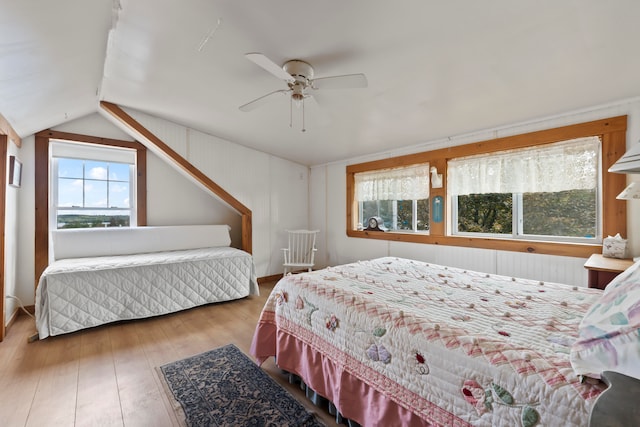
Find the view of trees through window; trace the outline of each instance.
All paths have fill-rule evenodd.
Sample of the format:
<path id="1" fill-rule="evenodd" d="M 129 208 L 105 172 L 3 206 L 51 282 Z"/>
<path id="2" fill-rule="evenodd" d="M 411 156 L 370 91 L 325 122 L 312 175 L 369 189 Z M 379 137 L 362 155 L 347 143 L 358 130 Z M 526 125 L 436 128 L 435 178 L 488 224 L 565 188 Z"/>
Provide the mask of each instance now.
<path id="1" fill-rule="evenodd" d="M 366 228 L 366 222 L 369 217 L 376 216 L 382 218 L 384 226 L 387 230 L 419 231 L 429 231 L 429 199 L 420 199 L 418 200 L 383 200 L 360 202 L 361 218 Z"/>
<path id="2" fill-rule="evenodd" d="M 507 194 L 492 193 L 488 194 L 475 194 L 458 196 L 457 200 L 458 206 L 458 232 L 468 232 L 498 234 L 512 234 L 513 214 L 513 199 L 512 194 Z"/>
<path id="3" fill-rule="evenodd" d="M 597 224 L 597 204 L 596 189 L 589 190 L 571 190 L 552 193 L 527 193 L 523 195 L 523 234 L 536 235 L 545 235 L 592 238 L 596 236 Z"/>
<path id="4" fill-rule="evenodd" d="M 555 192 L 525 193 L 521 195 L 505 194 L 477 194 L 457 196 L 458 210 L 457 226 L 458 232 L 469 233 L 481 233 L 505 235 L 524 235 L 593 238 L 597 232 L 597 200 L 596 189 L 590 190 L 571 190 Z M 513 231 L 514 215 L 516 215 L 515 223 L 520 225 L 517 230 Z"/>
<path id="5" fill-rule="evenodd" d="M 106 227 L 126 227 L 130 226 L 130 219 L 129 215 L 94 215 L 62 214 L 58 216 L 58 228 L 62 229 L 77 228 Z"/>

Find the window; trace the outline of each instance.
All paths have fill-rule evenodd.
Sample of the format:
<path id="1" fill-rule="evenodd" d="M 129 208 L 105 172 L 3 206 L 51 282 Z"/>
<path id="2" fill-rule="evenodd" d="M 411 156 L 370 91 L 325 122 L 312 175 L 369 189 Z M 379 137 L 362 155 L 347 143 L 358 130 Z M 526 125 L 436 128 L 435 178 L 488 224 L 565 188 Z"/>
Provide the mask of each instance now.
<path id="1" fill-rule="evenodd" d="M 356 197 L 358 204 L 358 229 L 366 228 L 367 220 L 373 216 L 380 217 L 383 221 L 385 229 L 391 231 L 418 232 L 425 232 L 429 230 L 429 164 L 424 164 L 400 168 L 360 173 L 355 175 Z"/>
<path id="2" fill-rule="evenodd" d="M 451 202 L 452 224 L 452 234 L 465 235 L 478 234 L 500 237 L 582 242 L 601 242 L 601 212 L 599 208 L 600 158 L 601 142 L 599 137 L 594 136 L 539 146 L 452 159 L 448 163 L 448 189 Z"/>
<path id="3" fill-rule="evenodd" d="M 618 233 L 625 236 L 627 228 L 626 202 L 615 198 L 626 185 L 625 174 L 608 173 L 608 169 L 625 153 L 626 145 L 627 116 L 619 116 L 561 127 L 351 165 L 346 166 L 346 233 L 349 237 L 538 253 L 586 257 L 601 250 L 601 237 Z M 415 199 L 401 197 L 360 199 L 357 177 L 390 170 L 406 169 L 416 165 L 430 165 L 444 175 L 442 188 L 432 187 L 426 197 Z M 374 212 L 382 217 L 390 232 L 369 232 L 358 227 Z M 520 166 L 510 168 L 518 173 L 502 177 L 495 168 L 497 163 L 520 162 Z M 494 179 L 477 173 L 489 166 L 493 167 Z M 466 172 L 464 164 L 476 165 L 476 172 Z M 412 225 L 421 221 L 427 224 L 424 231 Z"/>
<path id="4" fill-rule="evenodd" d="M 51 182 L 51 228 L 119 227 L 136 225 L 135 203 L 136 151 L 132 149 L 100 146 L 62 141 L 51 141 L 51 171 L 54 178 Z"/>

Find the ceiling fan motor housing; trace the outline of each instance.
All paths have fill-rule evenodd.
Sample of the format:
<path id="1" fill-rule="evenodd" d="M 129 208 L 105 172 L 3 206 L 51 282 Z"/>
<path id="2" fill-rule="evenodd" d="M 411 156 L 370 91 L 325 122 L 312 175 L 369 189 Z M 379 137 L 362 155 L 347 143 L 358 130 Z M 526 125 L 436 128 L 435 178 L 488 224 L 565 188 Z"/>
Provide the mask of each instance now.
<path id="1" fill-rule="evenodd" d="M 289 74 L 294 78 L 296 82 L 303 83 L 305 87 L 310 83 L 309 81 L 313 79 L 314 72 L 312 66 L 308 63 L 303 61 L 297 60 L 292 60 L 287 62 L 282 66 L 283 70 Z"/>

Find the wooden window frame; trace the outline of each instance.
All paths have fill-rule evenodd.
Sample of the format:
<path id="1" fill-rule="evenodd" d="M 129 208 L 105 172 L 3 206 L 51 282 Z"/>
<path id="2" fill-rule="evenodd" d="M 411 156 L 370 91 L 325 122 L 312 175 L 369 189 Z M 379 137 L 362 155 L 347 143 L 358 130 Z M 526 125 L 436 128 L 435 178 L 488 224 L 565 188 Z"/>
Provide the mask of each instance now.
<path id="1" fill-rule="evenodd" d="M 358 203 L 355 199 L 355 174 L 380 169 L 403 167 L 421 163 L 428 163 L 443 174 L 443 188 L 430 189 L 430 198 L 441 195 L 446 201 L 447 193 L 446 175 L 448 160 L 460 157 L 535 146 L 590 136 L 600 136 L 602 143 L 602 230 L 603 236 L 619 234 L 627 236 L 626 201 L 615 198 L 626 187 L 626 178 L 625 174 L 609 173 L 608 169 L 626 152 L 627 115 L 615 117 L 495 139 L 357 164 L 348 165 L 346 169 L 346 234 L 350 237 L 405 242 L 443 245 L 579 257 L 587 258 L 594 253 L 601 253 L 602 244 L 576 243 L 500 238 L 447 235 L 446 228 L 447 219 L 450 214 L 446 203 L 442 222 L 430 224 L 430 234 L 394 232 L 390 233 L 361 230 L 357 230 Z"/>
<path id="2" fill-rule="evenodd" d="M 49 262 L 49 213 L 50 169 L 49 148 L 50 140 L 61 140 L 73 142 L 81 142 L 114 147 L 136 149 L 136 200 L 137 226 L 145 226 L 147 222 L 147 197 L 146 190 L 147 186 L 146 147 L 141 143 L 134 141 L 127 141 L 49 130 L 35 134 L 35 235 L 34 260 L 35 286 L 37 286 L 39 278 Z"/>

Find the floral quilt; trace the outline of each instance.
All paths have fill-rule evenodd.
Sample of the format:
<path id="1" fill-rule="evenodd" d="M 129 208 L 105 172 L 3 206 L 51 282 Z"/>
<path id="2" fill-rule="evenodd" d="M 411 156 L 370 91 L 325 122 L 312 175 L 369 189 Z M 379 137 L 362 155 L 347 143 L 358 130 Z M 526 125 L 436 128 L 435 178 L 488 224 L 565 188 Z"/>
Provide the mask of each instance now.
<path id="1" fill-rule="evenodd" d="M 481 273 L 399 258 L 385 257 L 284 277 L 274 288 L 261 314 L 252 351 L 259 361 L 278 352 L 278 341 L 283 336 L 295 338 L 327 357 L 346 372 L 381 393 L 400 406 L 415 414 L 428 425 L 519 426 L 587 426 L 591 403 L 604 387 L 599 384 L 582 383 L 572 370 L 569 358 L 571 346 L 577 338 L 580 320 L 603 291 Z"/>

